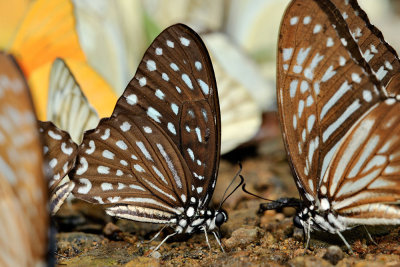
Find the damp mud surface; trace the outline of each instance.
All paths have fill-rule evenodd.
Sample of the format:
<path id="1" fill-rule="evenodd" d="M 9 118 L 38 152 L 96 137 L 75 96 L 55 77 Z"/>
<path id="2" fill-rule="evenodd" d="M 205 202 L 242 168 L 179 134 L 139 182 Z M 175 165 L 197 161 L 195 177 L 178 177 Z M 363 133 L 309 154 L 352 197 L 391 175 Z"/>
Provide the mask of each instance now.
<path id="1" fill-rule="evenodd" d="M 322 233 L 312 233 L 309 249 L 305 250 L 302 230 L 294 227 L 292 222 L 295 210 L 287 208 L 281 211 L 268 211 L 258 214 L 259 204 L 266 202 L 247 195 L 240 188 L 223 204 L 229 215 L 229 221 L 221 226 L 222 243 L 226 252 L 222 252 L 213 235 L 209 234 L 211 249 L 207 245 L 204 233 L 200 233 L 190 236 L 182 235 L 171 238 L 154 253 L 152 251 L 170 231 L 166 228 L 155 241 L 148 242 L 163 226 L 115 219 L 106 215 L 100 204 L 94 206 L 78 200 L 73 200 L 65 204 L 54 219 L 54 223 L 58 232 L 55 236 L 56 242 L 56 251 L 55 256 L 57 266 L 359 266 L 400 266 L 400 227 L 385 226 L 369 227 L 368 231 L 372 234 L 373 240 L 369 240 L 365 227 L 358 227 L 344 233 L 354 252 L 351 254 L 338 236 Z M 273 199 L 284 197 L 298 197 L 298 193 L 292 178 L 280 135 L 276 135 L 256 146 L 239 149 L 222 158 L 217 185 L 213 198 L 213 204 L 218 207 L 225 190 L 239 169 L 237 162 L 241 162 L 243 166 L 242 174 L 246 183 L 246 189 L 263 197 Z"/>

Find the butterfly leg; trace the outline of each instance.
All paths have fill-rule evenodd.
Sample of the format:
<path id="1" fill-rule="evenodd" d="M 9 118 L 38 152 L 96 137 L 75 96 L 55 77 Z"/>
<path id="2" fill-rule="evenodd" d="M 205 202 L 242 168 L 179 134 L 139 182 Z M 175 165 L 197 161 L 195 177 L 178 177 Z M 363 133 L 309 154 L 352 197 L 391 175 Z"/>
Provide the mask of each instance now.
<path id="1" fill-rule="evenodd" d="M 166 224 L 165 226 L 164 226 L 160 229 L 161 230 L 157 232 L 151 239 L 147 241 L 143 241 L 140 243 L 145 244 L 146 244 L 150 243 L 156 239 L 160 234 L 167 226 Z"/>
<path id="2" fill-rule="evenodd" d="M 364 228 L 370 241 L 375 245 L 378 245 L 373 239 L 371 235 L 367 229 L 365 225 L 363 225 Z"/>
<path id="3" fill-rule="evenodd" d="M 219 244 L 222 251 L 223 252 L 225 253 L 225 251 L 222 245 L 219 237 L 217 233 L 213 231 L 214 232 L 212 232 L 215 237 L 216 240 L 218 244 Z"/>
<path id="4" fill-rule="evenodd" d="M 310 219 L 312 218 L 310 218 L 307 224 L 307 229 L 304 229 L 304 233 L 307 239 L 306 242 L 305 250 L 307 250 L 309 247 L 310 238 L 311 234 L 311 223 Z"/>
<path id="5" fill-rule="evenodd" d="M 165 241 L 166 241 L 171 237 L 177 234 L 177 232 L 173 232 L 175 233 L 170 234 L 164 238 L 160 244 L 154 249 L 150 255 L 155 252 L 162 246 Z"/>
<path id="6" fill-rule="evenodd" d="M 205 227 L 202 227 L 203 230 L 205 234 L 206 241 L 211 252 L 211 249 L 212 251 L 211 246 L 208 239 L 208 235 Z"/>
<path id="7" fill-rule="evenodd" d="M 353 254 L 352 248 L 351 247 L 342 234 L 338 231 L 336 232 L 345 244 L 347 247 L 351 255 L 352 254 Z"/>

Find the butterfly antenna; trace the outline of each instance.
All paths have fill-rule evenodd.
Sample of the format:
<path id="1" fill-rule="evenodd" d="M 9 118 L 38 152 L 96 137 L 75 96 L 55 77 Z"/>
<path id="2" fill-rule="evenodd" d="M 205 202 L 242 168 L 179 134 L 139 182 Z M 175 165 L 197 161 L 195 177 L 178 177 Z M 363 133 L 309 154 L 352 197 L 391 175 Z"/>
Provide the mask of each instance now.
<path id="1" fill-rule="evenodd" d="M 241 186 L 244 182 L 244 179 L 242 175 L 239 175 L 239 177 L 241 180 L 239 184 L 232 190 L 232 192 L 227 195 L 221 202 L 218 209 L 220 209 L 225 201 Z M 237 178 L 236 176 L 233 180 Z M 232 185 L 232 182 L 231 183 Z"/>
<path id="2" fill-rule="evenodd" d="M 237 172 L 232 180 L 226 189 L 221 200 L 220 204 L 218 208 L 219 209 L 221 208 L 223 204 L 229 196 L 233 194 L 238 188 L 239 187 L 243 184 L 244 180 L 242 176 L 240 174 L 242 170 L 242 165 L 240 161 L 239 164 L 239 171 Z M 229 189 L 232 185 L 236 179 L 238 177 L 242 178 L 241 179 L 241 182 L 236 186 L 234 190 L 225 197 Z"/>
<path id="3" fill-rule="evenodd" d="M 246 184 L 244 183 L 242 186 L 242 190 L 246 193 L 257 198 L 262 199 L 268 201 L 270 201 L 270 203 L 262 204 L 260 204 L 260 210 L 268 210 L 277 209 L 285 207 L 292 207 L 297 209 L 301 207 L 303 202 L 299 199 L 295 198 L 281 198 L 277 200 L 273 200 L 266 198 L 260 196 L 250 192 L 245 188 Z"/>
<path id="4" fill-rule="evenodd" d="M 245 182 L 242 186 L 243 193 L 244 192 L 248 194 L 257 198 L 262 199 L 267 201 L 276 202 L 276 200 L 273 200 L 266 198 L 260 196 L 250 192 L 245 188 L 246 184 Z"/>

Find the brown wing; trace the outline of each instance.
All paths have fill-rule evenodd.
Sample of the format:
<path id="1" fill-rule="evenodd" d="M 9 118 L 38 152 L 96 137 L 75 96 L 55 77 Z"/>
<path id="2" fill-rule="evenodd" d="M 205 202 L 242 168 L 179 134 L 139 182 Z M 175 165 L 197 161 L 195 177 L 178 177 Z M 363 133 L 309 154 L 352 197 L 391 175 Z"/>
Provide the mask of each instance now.
<path id="1" fill-rule="evenodd" d="M 39 129 L 42 140 L 43 146 L 44 157 L 46 165 L 49 169 L 48 175 L 49 177 L 49 184 L 51 200 L 50 203 L 50 210 L 52 214 L 55 214 L 64 202 L 74 187 L 74 183 L 67 180 L 63 180 L 64 178 L 71 170 L 75 165 L 76 158 L 78 153 L 78 147 L 72 140 L 68 133 L 59 129 L 51 122 L 43 122 L 39 121 Z"/>
<path id="2" fill-rule="evenodd" d="M 70 176 L 77 184 L 73 192 L 76 197 L 94 203 L 105 204 L 128 205 L 141 211 L 145 210 L 149 212 L 140 216 L 141 220 L 153 222 L 153 218 L 158 218 L 158 222 L 162 222 L 167 218 L 171 218 L 181 213 L 185 202 L 189 200 L 190 177 L 191 175 L 178 149 L 157 123 L 145 117 L 129 114 L 119 113 L 118 117 L 113 117 L 101 120 L 97 128 L 85 133 L 83 142 L 79 148 L 78 164 Z M 112 215 L 124 217 L 117 212 Z M 156 216 L 162 214 L 160 218 Z"/>
<path id="3" fill-rule="evenodd" d="M 375 74 L 378 80 L 386 87 L 394 75 L 400 71 L 400 63 L 396 52 L 384 39 L 381 31 L 371 24 L 366 13 L 361 9 L 356 0 L 332 0 L 332 1 L 338 9 L 349 27 L 349 30 L 353 38 L 356 42 L 364 58 Z M 391 87 L 391 91 L 387 91 L 389 96 L 394 96 L 400 93 L 400 87 Z"/>
<path id="4" fill-rule="evenodd" d="M 28 89 L 23 76 L 13 59 L 3 53 L 0 53 L 0 196 L 0 246 L 2 251 L 0 255 L 0 266 L 33 266 L 42 265 L 46 262 L 48 217 L 47 210 L 47 188 L 43 173 L 42 150 L 37 129 L 36 118 Z"/>
<path id="5" fill-rule="evenodd" d="M 217 89 L 212 65 L 207 51 L 199 36 L 189 28 L 178 23 L 166 29 L 155 39 L 146 52 L 134 77 L 117 103 L 113 116 L 116 116 L 122 112 L 134 116 L 140 114 L 149 118 L 162 127 L 178 148 L 190 170 L 192 174 L 192 183 L 194 187 L 191 196 L 201 200 L 206 206 L 212 195 L 218 171 L 220 150 L 220 119 Z"/>
<path id="6" fill-rule="evenodd" d="M 382 94 L 380 84 L 360 53 L 356 43 L 352 37 L 345 22 L 340 13 L 330 1 L 301 0 L 292 2 L 286 11 L 281 26 L 279 43 L 277 88 L 278 102 L 281 122 L 285 144 L 296 176 L 298 176 L 298 187 L 306 191 L 308 199 L 316 197 L 316 191 L 330 161 L 344 135 L 359 118 L 369 109 L 379 101 Z"/>
<path id="7" fill-rule="evenodd" d="M 345 214 L 350 217 L 354 216 L 360 219 L 369 217 L 379 219 L 388 218 L 400 220 L 400 210 L 381 204 L 397 203 L 400 199 L 400 102 L 390 98 L 373 106 L 352 128 L 345 136 L 334 157 L 322 182 L 320 190 L 320 198 L 328 197 L 334 210 L 341 214 Z M 362 214 L 365 210 L 368 214 Z"/>

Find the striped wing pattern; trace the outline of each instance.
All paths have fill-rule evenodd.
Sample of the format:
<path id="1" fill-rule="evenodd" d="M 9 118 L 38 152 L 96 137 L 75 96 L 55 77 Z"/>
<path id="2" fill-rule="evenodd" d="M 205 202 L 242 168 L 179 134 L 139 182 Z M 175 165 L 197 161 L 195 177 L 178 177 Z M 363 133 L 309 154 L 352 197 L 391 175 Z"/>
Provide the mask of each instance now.
<path id="1" fill-rule="evenodd" d="M 347 134 L 339 147 L 325 176 L 320 190 L 322 195 L 326 195 L 333 200 L 332 207 L 340 213 L 360 219 L 374 217 L 381 217 L 385 218 L 395 215 L 399 223 L 400 209 L 379 204 L 379 202 L 394 203 L 400 200 L 400 134 L 400 103 L 393 98 L 389 98 L 371 108 L 364 117 L 357 122 Z M 385 211 L 385 216 L 371 216 L 374 212 Z M 375 220 L 363 222 L 363 224 L 376 224 Z"/>
<path id="2" fill-rule="evenodd" d="M 382 93 L 380 84 L 375 78 L 369 66 L 356 48 L 357 46 L 350 33 L 341 29 L 346 27 L 343 17 L 334 17 L 334 12 L 325 12 L 322 5 L 330 1 L 319 1 L 307 0 L 292 2 L 285 15 L 281 27 L 278 62 L 278 99 L 280 115 L 284 134 L 284 140 L 300 185 L 309 195 L 315 197 L 320 180 L 324 173 L 343 136 L 351 127 L 367 110 L 380 101 Z"/>
<path id="3" fill-rule="evenodd" d="M 47 206 L 47 188 L 42 167 L 42 151 L 33 107 L 28 88 L 21 72 L 12 58 L 0 52 L 0 177 L 0 245 L 1 249 L 0 258 L 0 266 L 36 266 L 45 264 L 47 251 L 47 229 L 48 225 Z"/>
<path id="4" fill-rule="evenodd" d="M 151 119 L 162 127 L 178 148 L 192 173 L 192 195 L 201 201 L 202 206 L 207 206 L 213 192 L 218 172 L 220 149 L 220 121 L 219 106 L 216 83 L 211 61 L 205 46 L 198 35 L 186 26 L 178 24 L 166 29 L 155 39 L 146 52 L 138 68 L 137 72 L 118 101 L 112 116 L 118 116 L 119 113 L 124 112 L 131 114 L 141 114 Z"/>
<path id="5" fill-rule="evenodd" d="M 55 124 L 59 128 L 68 132 L 75 143 L 81 143 L 84 131 L 95 128 L 99 120 L 97 113 L 87 100 L 75 78 L 66 64 L 63 60 L 58 58 L 53 63 L 50 76 L 48 105 L 47 108 L 47 119 Z"/>
<path id="6" fill-rule="evenodd" d="M 281 27 L 278 62 L 278 99 L 284 139 L 300 192 L 310 202 L 317 203 L 318 209 L 323 211 L 332 210 L 339 215 L 316 215 L 315 219 L 321 228 L 334 232 L 345 230 L 347 226 L 362 224 L 400 224 L 400 209 L 389 204 L 398 202 L 400 198 L 400 143 L 399 134 L 400 106 L 398 93 L 400 81 L 398 56 L 392 47 L 385 42 L 380 31 L 371 25 L 365 12 L 353 0 L 305 0 L 293 1 L 286 11 Z"/>
<path id="7" fill-rule="evenodd" d="M 140 221 L 165 223 L 181 214 L 190 201 L 196 200 L 199 207 L 207 206 L 214 189 L 219 163 L 220 139 L 220 119 L 218 98 L 213 70 L 206 48 L 196 33 L 184 25 L 178 24 L 168 28 L 160 34 L 150 46 L 143 58 L 134 77 L 119 100 L 111 117 L 101 120 L 97 128 L 85 133 L 82 144 L 79 148 L 79 154 L 76 168 L 70 175 L 77 184 L 73 191 L 74 195 L 89 202 L 115 205 L 107 209 L 110 215 Z"/>
<path id="8" fill-rule="evenodd" d="M 73 142 L 68 133 L 59 129 L 51 122 L 44 122 L 38 121 L 39 125 L 39 130 L 42 138 L 44 158 L 48 164 L 49 172 L 48 174 L 49 178 L 49 187 L 51 199 L 50 202 L 50 210 L 52 214 L 56 213 L 70 193 L 75 185 L 74 183 L 69 181 L 63 182 L 63 178 L 70 172 L 75 165 L 76 158 L 78 153 L 78 146 Z"/>
<path id="9" fill-rule="evenodd" d="M 153 221 L 151 216 L 140 216 L 145 211 L 153 210 L 152 214 L 158 214 L 157 218 L 161 221 L 180 213 L 175 207 L 183 207 L 189 192 L 190 173 L 179 151 L 170 138 L 165 133 L 158 124 L 147 118 L 120 113 L 117 117 L 102 119 L 98 127 L 94 130 L 88 131 L 85 135 L 84 141 L 80 147 L 80 152 L 78 159 L 79 163 L 72 177 L 81 185 L 74 189 L 74 195 L 85 200 L 102 204 L 125 204 L 131 206 L 131 212 L 124 217 L 123 207 L 117 208 L 122 212 L 118 216 L 130 219 L 135 215 L 135 219 L 143 217 L 140 221 Z M 110 210 L 115 211 L 115 207 Z"/>

